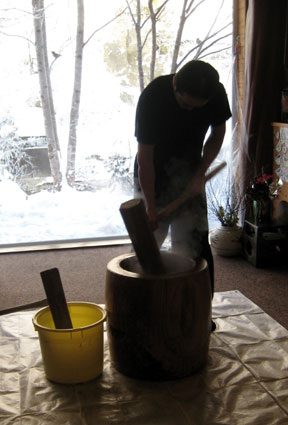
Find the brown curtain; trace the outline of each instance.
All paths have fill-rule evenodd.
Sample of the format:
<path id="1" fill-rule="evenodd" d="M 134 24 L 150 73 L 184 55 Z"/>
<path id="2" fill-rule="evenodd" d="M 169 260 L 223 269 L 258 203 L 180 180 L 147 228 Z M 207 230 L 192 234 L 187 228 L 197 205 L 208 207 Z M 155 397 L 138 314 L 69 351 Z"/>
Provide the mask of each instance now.
<path id="1" fill-rule="evenodd" d="M 280 121 L 281 113 L 281 91 L 285 85 L 285 73 L 284 58 L 286 31 L 286 0 L 247 0 L 246 36 L 244 97 L 243 120 L 243 126 L 241 139 L 241 153 L 240 166 L 243 191 L 254 177 L 262 172 L 271 173 L 273 161 L 273 133 L 271 123 L 275 121 Z"/>

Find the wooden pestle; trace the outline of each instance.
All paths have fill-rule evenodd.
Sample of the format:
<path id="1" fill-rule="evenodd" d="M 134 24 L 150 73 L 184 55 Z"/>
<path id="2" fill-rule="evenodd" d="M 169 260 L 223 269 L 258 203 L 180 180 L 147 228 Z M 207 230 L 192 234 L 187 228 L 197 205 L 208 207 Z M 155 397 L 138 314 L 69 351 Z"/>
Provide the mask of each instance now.
<path id="1" fill-rule="evenodd" d="M 49 305 L 56 329 L 72 329 L 73 327 L 70 316 L 59 272 L 57 268 L 53 268 L 48 270 L 43 271 L 40 273 Z"/>
<path id="2" fill-rule="evenodd" d="M 121 204 L 120 208 L 120 212 L 131 240 L 139 262 L 144 271 L 149 274 L 159 274 L 165 272 L 160 251 L 157 244 L 155 237 L 149 223 L 144 203 L 142 199 L 132 199 Z"/>

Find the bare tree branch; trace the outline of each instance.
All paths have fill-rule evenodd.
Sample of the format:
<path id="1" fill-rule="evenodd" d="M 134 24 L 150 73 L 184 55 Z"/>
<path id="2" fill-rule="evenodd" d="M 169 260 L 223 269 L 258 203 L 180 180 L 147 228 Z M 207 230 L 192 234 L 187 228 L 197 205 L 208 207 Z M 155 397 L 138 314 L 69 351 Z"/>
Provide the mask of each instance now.
<path id="1" fill-rule="evenodd" d="M 130 15 L 135 26 L 136 26 L 136 21 L 134 15 L 132 11 L 129 3 L 128 0 L 126 0 L 127 7 L 129 11 Z"/>
<path id="2" fill-rule="evenodd" d="M 232 33 L 228 33 L 230 34 L 227 34 L 213 41 L 207 46 L 201 50 L 200 55 L 207 50 L 212 46 L 221 40 L 226 38 L 232 35 Z M 201 56 L 198 56 L 195 58 L 199 58 Z M 221 50 L 226 50 L 227 48 L 223 49 Z M 210 54 L 209 52 L 208 54 Z"/>
<path id="3" fill-rule="evenodd" d="M 210 36 L 210 35 L 216 23 L 219 16 L 221 10 L 222 10 L 224 2 L 224 0 L 222 0 L 222 2 L 214 19 L 214 20 L 211 25 L 205 37 L 204 38 L 204 42 L 211 37 Z M 196 57 L 198 57 L 200 55 L 202 46 L 200 43 L 198 50 L 197 54 L 196 52 Z"/>
<path id="4" fill-rule="evenodd" d="M 127 7 L 120 12 L 114 17 L 100 27 L 98 28 L 94 31 L 93 32 L 83 44 L 83 47 L 92 39 L 95 34 L 107 26 L 111 23 L 118 19 L 120 16 L 124 14 L 127 9 Z M 127 3 L 128 5 L 128 2 Z"/>
<path id="5" fill-rule="evenodd" d="M 1 7 L 0 11 L 3 12 L 8 12 L 12 10 L 18 11 L 22 13 L 29 14 L 27 15 L 32 15 L 33 17 L 33 13 L 32 13 L 29 11 L 17 8 L 16 8 L 10 7 L 12 8 L 5 9 L 7 8 L 3 9 Z"/>
<path id="6" fill-rule="evenodd" d="M 144 41 L 142 43 L 142 48 L 143 50 L 146 43 L 148 38 L 152 31 L 153 30 L 149 29 L 145 36 Z"/>
<path id="7" fill-rule="evenodd" d="M 231 48 L 231 46 L 228 46 L 222 49 L 218 49 L 214 51 L 209 52 L 206 54 L 202 56 L 202 55 L 197 59 L 202 59 L 206 57 L 214 54 L 219 53 L 223 51 L 225 51 Z"/>
<path id="8" fill-rule="evenodd" d="M 205 47 L 203 47 L 207 42 L 207 41 L 215 36 L 226 28 L 231 25 L 231 23 L 227 24 L 219 30 L 211 34 L 214 27 L 218 19 L 220 13 L 223 7 L 224 0 L 222 0 L 214 19 L 204 38 L 202 42 L 198 43 L 198 45 L 194 47 L 190 50 L 183 56 L 178 63 L 178 58 L 182 41 L 182 37 L 185 24 L 187 20 L 195 11 L 200 5 L 207 0 L 201 0 L 193 7 L 195 0 L 191 0 L 188 5 L 188 0 L 184 0 L 177 34 L 174 46 L 172 61 L 171 66 L 171 73 L 174 73 L 182 64 L 192 52 L 197 51 L 193 58 L 199 58 L 202 54 L 206 50 L 218 41 L 229 36 L 220 37 L 212 43 Z"/>
<path id="9" fill-rule="evenodd" d="M 194 0 L 192 0 L 190 4 L 186 10 L 186 18 L 188 19 L 202 3 L 203 3 L 207 0 L 202 0 L 197 3 L 195 7 L 189 12 L 189 8 L 190 10 L 194 2 Z"/>
<path id="10" fill-rule="evenodd" d="M 35 46 L 35 43 L 31 40 L 23 36 L 15 34 L 9 34 L 2 31 L 0 31 L 0 34 L 2 34 L 9 37 L 15 37 L 23 39 L 30 43 L 34 46 Z"/>
<path id="11" fill-rule="evenodd" d="M 214 44 L 218 42 L 220 40 L 228 37 L 232 34 L 230 33 L 216 39 L 206 47 L 201 49 L 199 53 L 197 52 L 194 56 L 194 58 L 198 58 L 200 57 L 202 52 L 205 51 Z M 176 69 L 180 67 L 185 60 L 190 56 L 192 52 L 198 49 L 198 45 L 196 46 L 195 46 L 186 53 L 181 59 L 177 65 L 177 67 Z M 204 44 L 209 40 L 214 37 L 225 29 L 231 25 L 231 22 L 224 27 L 212 34 L 206 39 L 204 39 L 201 43 L 202 48 Z"/>
<path id="12" fill-rule="evenodd" d="M 187 7 L 188 0 L 183 0 L 183 4 L 181 13 L 180 17 L 180 21 L 175 41 L 174 46 L 171 67 L 171 73 L 177 72 L 176 71 L 178 67 L 177 62 L 179 54 L 184 27 L 187 20 L 191 15 L 202 3 L 206 1 L 207 0 L 200 0 L 193 9 L 191 9 L 193 5 L 195 0 L 191 0 Z"/>
<path id="13" fill-rule="evenodd" d="M 157 9 L 155 13 L 158 19 L 160 18 L 160 16 L 164 9 L 166 4 L 170 1 L 169 0 L 165 0 Z"/>

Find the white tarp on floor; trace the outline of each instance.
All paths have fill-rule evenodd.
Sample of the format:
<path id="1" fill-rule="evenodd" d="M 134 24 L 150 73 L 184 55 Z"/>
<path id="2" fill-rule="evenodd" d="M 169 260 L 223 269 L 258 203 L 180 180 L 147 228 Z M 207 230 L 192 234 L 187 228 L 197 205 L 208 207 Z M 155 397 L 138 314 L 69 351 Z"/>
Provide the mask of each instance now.
<path id="1" fill-rule="evenodd" d="M 46 379 L 43 368 L 37 333 L 32 326 L 32 317 L 35 312 L 20 312 L 0 317 L 0 425 L 110 425 L 114 424 L 139 425 L 288 425 L 288 331 L 276 322 L 242 294 L 238 291 L 215 293 L 213 303 L 213 314 L 217 327 L 210 340 L 209 360 L 206 368 L 191 377 L 179 380 L 162 382 L 150 382 L 134 380 L 126 377 L 114 370 L 110 363 L 107 344 L 105 350 L 105 359 L 103 375 L 91 383 L 67 386 L 53 384 Z"/>

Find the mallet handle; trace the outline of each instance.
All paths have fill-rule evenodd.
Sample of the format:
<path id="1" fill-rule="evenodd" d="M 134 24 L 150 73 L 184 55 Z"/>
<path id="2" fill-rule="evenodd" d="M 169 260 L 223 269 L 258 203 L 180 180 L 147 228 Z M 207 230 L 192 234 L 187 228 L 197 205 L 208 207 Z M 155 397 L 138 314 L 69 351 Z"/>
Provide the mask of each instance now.
<path id="1" fill-rule="evenodd" d="M 164 219 L 169 216 L 169 215 L 175 211 L 187 201 L 195 196 L 195 193 L 191 192 L 184 192 L 182 195 L 170 203 L 159 212 L 157 216 L 158 220 L 160 221 Z M 205 177 L 205 183 L 208 181 L 222 170 L 228 164 L 224 161 L 223 161 L 209 172 Z"/>

